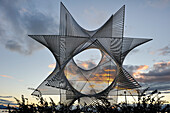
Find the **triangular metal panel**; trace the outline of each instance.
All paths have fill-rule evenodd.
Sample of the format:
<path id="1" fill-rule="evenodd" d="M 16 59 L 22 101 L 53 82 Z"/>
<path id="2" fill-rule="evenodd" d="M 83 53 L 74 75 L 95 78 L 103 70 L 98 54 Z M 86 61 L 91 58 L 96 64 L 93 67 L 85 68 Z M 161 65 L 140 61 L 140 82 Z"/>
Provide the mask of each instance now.
<path id="1" fill-rule="evenodd" d="M 29 35 L 29 36 L 37 41 L 45 46 L 50 50 L 51 50 L 51 51 L 54 55 L 59 56 L 60 53 L 59 52 L 60 38 L 60 36 L 56 35 Z"/>
<path id="2" fill-rule="evenodd" d="M 59 72 L 54 75 L 49 79 L 48 78 L 48 83 L 46 85 L 53 87 L 62 89 L 67 90 L 71 90 L 70 86 L 67 84 L 69 84 L 67 80 L 66 79 L 64 72 L 60 70 Z"/>
<path id="3" fill-rule="evenodd" d="M 117 78 L 118 87 L 123 88 L 132 89 L 141 87 L 137 81 L 124 69 L 122 68 L 124 67 L 120 67 L 119 69 L 118 80 Z"/>
<path id="4" fill-rule="evenodd" d="M 30 95 L 39 96 L 40 97 L 42 95 L 60 95 L 60 89 L 49 86 L 45 85 L 49 82 L 46 81 L 42 82 L 36 89 L 32 89 L 34 90 L 32 94 Z"/>
<path id="5" fill-rule="evenodd" d="M 122 37 L 123 39 L 124 27 L 124 23 L 125 9 L 125 5 L 124 5 L 113 15 L 112 28 L 112 37 Z"/>
<path id="6" fill-rule="evenodd" d="M 120 65 L 121 63 L 121 58 L 122 44 L 122 38 L 111 38 L 110 47 L 110 53 L 116 60 Z"/>
<path id="7" fill-rule="evenodd" d="M 60 24 L 59 35 L 75 36 L 80 36 L 89 37 L 88 33 L 79 25 L 77 23 L 69 12 L 63 4 L 61 2 L 60 9 Z"/>
<path id="8" fill-rule="evenodd" d="M 136 47 L 149 41 L 153 39 L 138 38 L 125 38 L 127 37 L 123 38 L 122 50 L 121 57 L 121 62 L 122 64 L 126 56 L 130 51 Z"/>
<path id="9" fill-rule="evenodd" d="M 51 86 L 47 85 L 48 84 L 48 80 L 52 79 L 56 74 L 58 72 L 58 68 L 55 68 L 55 69 L 42 83 L 36 88 L 32 94 L 32 95 L 36 95 L 40 93 L 43 95 L 54 95 L 57 94 L 55 95 L 59 94 L 59 89 L 57 89 Z"/>
<path id="10" fill-rule="evenodd" d="M 111 38 L 97 38 L 97 39 L 108 52 L 110 52 Z"/>
<path id="11" fill-rule="evenodd" d="M 95 34 L 94 33 L 93 37 L 112 37 L 112 24 L 113 16 L 111 16 L 107 22 L 100 28 L 99 28 Z"/>
<path id="12" fill-rule="evenodd" d="M 76 48 L 77 48 L 82 44 L 83 44 L 89 40 L 86 38 L 81 38 L 71 37 L 67 37 L 69 38 L 65 38 L 65 42 L 66 46 L 65 44 L 66 50 L 66 58 L 67 58 L 71 56 L 72 57 L 73 56 L 75 52 L 74 52 Z"/>
<path id="13" fill-rule="evenodd" d="M 119 37 L 123 38 L 124 26 L 124 21 L 125 9 L 125 5 L 121 7 L 115 14 L 111 16 L 105 24 L 98 29 L 97 28 L 95 35 L 94 33 L 93 37 L 106 37 L 104 38 L 109 37 Z"/>

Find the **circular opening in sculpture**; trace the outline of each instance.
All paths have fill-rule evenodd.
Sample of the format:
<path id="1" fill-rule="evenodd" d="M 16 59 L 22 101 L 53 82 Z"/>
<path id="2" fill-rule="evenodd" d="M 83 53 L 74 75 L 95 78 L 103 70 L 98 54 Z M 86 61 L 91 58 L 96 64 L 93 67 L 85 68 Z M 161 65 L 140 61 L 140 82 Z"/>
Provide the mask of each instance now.
<path id="1" fill-rule="evenodd" d="M 77 55 L 67 63 L 66 67 L 65 65 L 64 73 L 68 81 L 72 87 L 80 93 L 82 94 L 89 95 L 94 95 L 99 93 L 103 93 L 104 90 L 109 87 L 114 80 L 117 74 L 117 65 L 113 59 L 105 52 L 101 50 L 92 48 L 90 49 L 84 50 L 84 51 Z M 89 64 L 89 60 L 90 62 L 94 61 L 93 66 L 90 67 Z M 87 66 L 80 65 L 80 64 L 84 64 L 82 63 L 86 62 Z M 90 57 L 87 59 L 83 57 L 85 57 Z M 81 62 L 81 63 L 78 62 L 82 61 Z"/>
<path id="2" fill-rule="evenodd" d="M 92 49 L 87 49 L 78 54 L 74 57 L 73 58 L 74 61 L 77 66 L 84 70 L 90 70 L 96 67 L 100 62 L 102 58 L 102 54 L 100 50 L 95 48 L 90 48 Z"/>

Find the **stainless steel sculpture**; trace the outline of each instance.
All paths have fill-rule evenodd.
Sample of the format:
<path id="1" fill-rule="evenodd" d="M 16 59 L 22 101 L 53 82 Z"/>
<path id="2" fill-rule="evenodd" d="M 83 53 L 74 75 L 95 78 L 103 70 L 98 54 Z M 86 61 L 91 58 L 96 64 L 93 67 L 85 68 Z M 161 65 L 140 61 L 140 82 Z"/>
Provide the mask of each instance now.
<path id="1" fill-rule="evenodd" d="M 136 38 L 128 38 L 123 36 L 124 28 L 124 24 L 125 6 L 123 6 L 113 15 L 109 19 L 105 24 L 98 29 L 93 31 L 89 31 L 84 29 L 78 25 L 72 16 L 63 4 L 61 2 L 60 15 L 60 24 L 59 35 L 28 35 L 48 48 L 53 54 L 56 60 L 56 66 L 54 70 L 38 87 L 33 93 L 33 95 L 39 95 L 38 91 L 43 95 L 61 95 L 61 101 L 69 104 L 74 102 L 75 100 L 88 97 L 100 99 L 101 98 L 106 98 L 109 96 L 115 96 L 117 95 L 116 91 L 124 89 L 135 89 L 141 87 L 135 79 L 124 69 L 122 65 L 124 60 L 126 56 L 131 50 L 140 45 L 151 40 L 152 39 Z M 86 68 L 89 65 L 82 67 L 78 64 L 76 62 L 74 58 L 78 54 L 91 49 L 96 49 L 100 52 L 101 56 L 100 61 L 94 67 Z"/>

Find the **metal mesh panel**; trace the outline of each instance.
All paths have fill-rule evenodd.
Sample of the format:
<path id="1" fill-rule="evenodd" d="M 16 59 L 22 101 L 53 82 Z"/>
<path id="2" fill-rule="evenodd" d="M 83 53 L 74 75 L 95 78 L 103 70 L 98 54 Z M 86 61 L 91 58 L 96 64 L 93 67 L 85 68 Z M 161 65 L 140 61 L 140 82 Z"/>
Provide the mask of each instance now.
<path id="1" fill-rule="evenodd" d="M 86 78 L 81 71 L 75 64 L 72 59 L 67 65 L 65 68 L 64 72 L 66 77 L 68 77 L 66 78 L 70 80 L 71 81 L 75 81 L 73 82 L 80 81 L 85 81 L 86 79 Z"/>
<path id="2" fill-rule="evenodd" d="M 88 39 L 86 38 L 80 37 L 82 38 L 78 37 L 80 38 L 76 37 L 64 37 L 66 38 L 61 38 L 60 43 L 60 59 L 61 65 L 67 61 L 68 59 L 69 58 L 73 56 L 74 56 L 75 53 L 73 53 L 75 50 L 77 48 L 82 44 L 86 42 Z"/>
<path id="3" fill-rule="evenodd" d="M 140 38 L 141 39 L 137 38 L 125 38 L 123 39 L 122 50 L 121 58 L 121 62 L 122 64 L 127 54 L 133 49 L 138 46 L 151 40 L 152 39 L 148 39 Z"/>
<path id="4" fill-rule="evenodd" d="M 32 94 L 33 95 L 40 95 L 38 94 L 47 95 L 59 95 L 59 89 L 54 88 L 50 86 L 49 87 L 48 80 L 51 80 L 49 79 L 53 78 L 54 74 L 55 76 L 58 71 L 58 68 L 55 68 L 55 70 L 41 83 Z"/>
<path id="5" fill-rule="evenodd" d="M 111 38 L 110 48 L 110 52 L 111 54 L 116 60 L 120 65 L 121 63 L 120 64 L 121 60 L 121 58 L 120 60 L 121 56 L 122 42 L 122 38 Z"/>
<path id="6" fill-rule="evenodd" d="M 122 37 L 123 39 L 124 25 L 124 21 L 125 9 L 125 5 L 123 6 L 113 15 L 112 28 L 112 37 Z"/>
<path id="7" fill-rule="evenodd" d="M 67 83 L 67 81 L 66 81 L 64 76 L 64 72 L 63 72 L 59 74 L 58 73 L 52 77 L 52 78 L 48 80 L 48 84 L 46 84 L 52 87 L 59 88 L 67 90 L 71 89 L 70 88 Z"/>
<path id="8" fill-rule="evenodd" d="M 68 57 L 72 57 L 74 54 L 73 53 L 77 47 L 78 47 L 82 44 L 84 44 L 87 40 L 87 38 L 78 38 L 74 37 L 70 37 L 65 39 L 66 43 L 65 41 L 66 46 L 65 44 L 66 50 L 66 55 L 67 59 Z"/>
<path id="9" fill-rule="evenodd" d="M 80 97 L 80 104 L 86 106 L 87 104 L 87 106 L 92 104 L 92 103 L 97 99 L 93 97 L 93 98 L 86 97 L 82 97 L 81 99 Z"/>
<path id="10" fill-rule="evenodd" d="M 99 29 L 92 31 L 90 31 L 86 30 L 86 31 L 90 36 L 91 38 L 98 30 Z"/>
<path id="11" fill-rule="evenodd" d="M 118 87 L 123 88 L 131 89 L 136 88 L 142 87 L 138 84 L 138 83 L 126 70 L 121 67 L 120 69 L 119 67 L 118 81 L 117 79 Z"/>
<path id="12" fill-rule="evenodd" d="M 91 107 L 92 110 L 94 107 L 94 110 L 96 105 L 105 106 L 105 108 L 108 104 L 109 106 L 109 103 L 107 99 L 106 98 L 108 97 L 103 97 L 105 96 L 101 97 L 82 97 L 78 100 L 79 104 L 83 105 L 84 107 L 88 106 L 92 106 Z"/>
<path id="13" fill-rule="evenodd" d="M 51 51 L 54 55 L 59 56 L 60 52 L 59 50 L 60 40 L 60 36 L 54 35 L 29 35 L 29 36 L 39 42 L 45 46 L 50 50 L 51 50 Z"/>
<path id="14" fill-rule="evenodd" d="M 111 16 L 109 20 L 100 28 L 99 28 L 95 34 L 94 33 L 93 37 L 112 37 L 112 26 L 113 16 Z"/>
<path id="15" fill-rule="evenodd" d="M 42 82 L 39 86 L 40 87 L 37 87 L 31 95 L 37 96 L 46 95 L 60 95 L 59 89 L 60 91 L 60 89 L 55 88 L 50 86 L 50 87 L 46 85 L 47 83 L 47 81 Z"/>
<path id="16" fill-rule="evenodd" d="M 96 94 L 96 92 L 92 85 L 90 84 L 92 83 L 87 81 L 86 83 L 80 92 L 83 94 L 92 94 L 90 95 Z"/>
<path id="17" fill-rule="evenodd" d="M 111 16 L 107 22 L 101 27 L 97 30 L 97 32 L 92 36 L 95 37 L 119 37 L 123 38 L 124 22 L 125 6 L 122 6 L 115 14 Z"/>
<path id="18" fill-rule="evenodd" d="M 126 96 L 124 95 L 129 96 L 137 96 L 138 94 L 137 90 L 139 89 L 126 89 L 118 87 L 116 87 L 108 93 L 110 94 L 108 95 L 113 96 Z"/>
<path id="19" fill-rule="evenodd" d="M 86 32 L 86 30 L 85 30 L 79 26 L 72 16 L 63 4 L 61 2 L 60 11 L 60 26 L 59 33 L 60 35 L 75 36 L 82 36 L 89 37 L 89 36 Z"/>
<path id="20" fill-rule="evenodd" d="M 72 81 L 74 80 L 69 80 L 69 82 L 75 89 L 81 93 L 82 93 L 82 91 L 85 86 L 87 82 L 86 80 L 82 81 L 76 80 Z"/>
<path id="21" fill-rule="evenodd" d="M 66 100 L 74 99 L 75 98 L 75 94 L 71 91 L 66 90 Z"/>
<path id="22" fill-rule="evenodd" d="M 99 66 L 102 65 L 103 65 L 108 62 L 111 62 L 112 60 L 112 58 L 106 53 L 102 51 L 101 51 L 103 55 L 103 56 L 100 62 Z M 113 62 L 115 62 L 114 60 Z"/>
<path id="23" fill-rule="evenodd" d="M 97 39 L 100 43 L 100 45 L 101 43 L 103 47 L 109 52 L 110 52 L 110 46 L 107 46 L 111 44 L 111 38 L 97 38 Z"/>
<path id="24" fill-rule="evenodd" d="M 107 88 L 113 81 L 116 75 L 116 65 L 114 61 L 111 61 L 111 57 L 110 57 L 102 51 L 104 57 L 102 57 L 102 59 L 98 65 L 94 68 L 89 70 L 85 70 L 81 68 L 78 67 L 72 60 L 70 61 L 69 62 L 65 68 L 65 74 L 70 83 L 75 89 L 81 93 L 86 94 L 95 94 L 100 92 Z M 93 43 L 89 48 L 94 47 Z"/>
<path id="25" fill-rule="evenodd" d="M 59 56 L 60 60 L 59 58 L 60 64 L 61 66 L 64 62 L 66 58 L 66 46 L 65 37 L 61 37 L 63 38 L 60 38 L 60 49 L 59 47 L 60 51 L 60 58 Z M 61 56 L 62 56 L 62 57 L 61 58 Z"/>
<path id="26" fill-rule="evenodd" d="M 86 79 L 86 80 L 89 79 L 89 78 L 92 74 L 93 73 L 97 70 L 96 69 L 88 70 L 86 70 L 80 69 L 80 71 L 82 74 Z"/>
<path id="27" fill-rule="evenodd" d="M 110 84 L 114 79 L 116 75 L 116 68 L 115 64 L 112 64 L 111 66 L 111 62 L 107 62 L 107 63 L 102 64 L 104 65 L 99 65 L 95 72 L 91 74 L 90 78 L 89 76 L 89 81 L 96 81 L 96 83 L 100 84 L 101 83 L 105 83 L 109 85 L 110 85 Z"/>

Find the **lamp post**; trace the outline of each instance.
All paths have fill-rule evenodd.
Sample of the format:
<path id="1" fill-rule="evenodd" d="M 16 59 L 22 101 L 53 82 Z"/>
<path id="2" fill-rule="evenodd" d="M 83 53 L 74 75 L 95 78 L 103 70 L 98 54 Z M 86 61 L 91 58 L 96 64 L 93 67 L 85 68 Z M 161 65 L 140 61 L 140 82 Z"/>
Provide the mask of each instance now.
<path id="1" fill-rule="evenodd" d="M 125 102 L 127 106 L 127 102 L 126 91 L 124 91 L 125 97 Z"/>

